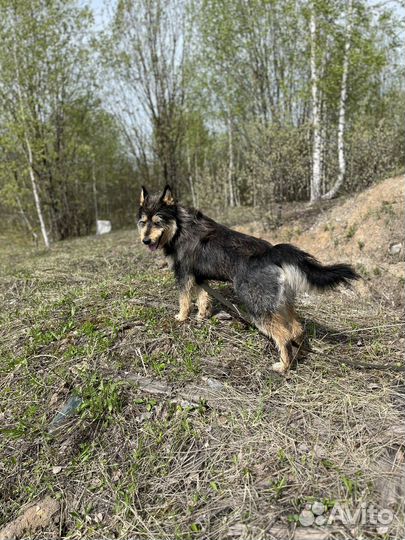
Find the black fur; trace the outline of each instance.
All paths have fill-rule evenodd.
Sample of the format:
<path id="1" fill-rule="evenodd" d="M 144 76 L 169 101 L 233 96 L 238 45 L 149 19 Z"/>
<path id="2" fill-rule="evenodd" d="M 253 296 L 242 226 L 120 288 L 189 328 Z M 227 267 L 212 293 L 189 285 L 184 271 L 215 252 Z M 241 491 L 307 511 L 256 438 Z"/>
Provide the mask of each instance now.
<path id="1" fill-rule="evenodd" d="M 139 212 L 139 227 L 142 241 L 153 251 L 161 247 L 166 256 L 170 258 L 180 291 L 180 309 L 176 319 L 183 321 L 189 316 L 191 308 L 191 292 L 197 290 L 199 317 L 207 317 L 209 300 L 198 286 L 208 280 L 231 282 L 236 293 L 247 309 L 260 330 L 274 339 L 280 351 L 280 361 L 272 365 L 274 370 L 285 374 L 292 362 L 292 343 L 302 343 L 303 329 L 294 310 L 295 293 L 309 288 L 326 289 L 348 284 L 359 277 L 349 265 L 339 264 L 324 266 L 312 256 L 289 244 L 272 245 L 264 240 L 248 236 L 217 223 L 197 210 L 185 208 L 175 202 L 170 189 L 167 185 L 162 195 L 150 195 L 143 187 Z"/>
<path id="2" fill-rule="evenodd" d="M 148 195 L 144 205 L 139 208 L 139 217 L 143 214 L 151 219 L 153 215 L 159 215 L 166 223 L 174 221 L 176 225 L 176 232 L 170 240 L 162 246 L 165 254 L 172 259 L 174 271 L 179 287 L 182 288 L 190 277 L 194 278 L 197 285 L 207 280 L 215 280 L 233 283 L 235 291 L 252 315 L 256 317 L 266 314 L 274 313 L 283 301 L 292 303 L 294 299 L 281 297 L 283 282 L 283 266 L 288 265 L 298 268 L 306 277 L 310 286 L 320 289 L 334 288 L 340 284 L 348 284 L 350 280 L 358 279 L 358 275 L 349 265 L 341 264 L 323 266 L 312 256 L 289 244 L 280 244 L 273 246 L 266 241 L 233 230 L 216 222 L 196 209 L 187 209 L 176 203 L 169 205 L 163 204 L 163 198 L 168 186 L 161 197 Z M 290 291 L 290 295 L 299 291 Z"/>

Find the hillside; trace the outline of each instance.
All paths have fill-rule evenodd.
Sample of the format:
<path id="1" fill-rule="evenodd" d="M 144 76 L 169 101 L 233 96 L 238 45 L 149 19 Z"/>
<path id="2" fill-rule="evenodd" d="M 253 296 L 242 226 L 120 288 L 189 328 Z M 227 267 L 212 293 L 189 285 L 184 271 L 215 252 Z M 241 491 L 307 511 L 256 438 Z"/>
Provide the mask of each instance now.
<path id="1" fill-rule="evenodd" d="M 305 205 L 299 208 L 293 208 L 289 205 L 288 210 L 283 216 L 283 225 L 270 232 L 265 230 L 260 222 L 253 222 L 238 229 L 264 238 L 272 243 L 290 242 L 311 253 L 324 262 L 348 261 L 355 265 L 364 278 L 364 282 L 356 289 L 365 294 L 370 293 L 395 306 L 404 303 L 405 268 L 404 259 L 405 212 L 404 208 L 405 194 L 405 180 L 403 175 L 381 182 L 358 194 L 316 206 Z"/>
<path id="2" fill-rule="evenodd" d="M 298 310 L 304 319 L 310 350 L 285 379 L 270 370 L 277 351 L 261 334 L 226 315 L 217 304 L 214 318 L 199 323 L 194 316 L 185 324 L 175 322 L 177 295 L 173 277 L 160 258 L 142 248 L 134 230 L 58 243 L 49 253 L 10 245 L 1 252 L 0 320 L 0 539 L 9 538 L 2 527 L 13 524 L 21 535 L 36 539 L 122 538 L 163 539 L 324 539 L 341 534 L 346 538 L 401 538 L 404 531 L 404 479 L 403 362 L 404 342 L 401 317 L 389 294 L 388 280 L 400 280 L 399 263 L 388 252 L 391 242 L 402 242 L 398 181 L 393 179 L 343 202 L 333 202 L 319 219 L 305 213 L 268 235 L 272 241 L 291 240 L 325 260 L 349 260 L 371 274 L 363 287 L 303 298 Z M 373 506 L 388 511 L 388 521 L 321 525 L 322 517 L 315 524 L 314 503 L 321 503 L 325 521 L 343 504 L 352 512 Z"/>

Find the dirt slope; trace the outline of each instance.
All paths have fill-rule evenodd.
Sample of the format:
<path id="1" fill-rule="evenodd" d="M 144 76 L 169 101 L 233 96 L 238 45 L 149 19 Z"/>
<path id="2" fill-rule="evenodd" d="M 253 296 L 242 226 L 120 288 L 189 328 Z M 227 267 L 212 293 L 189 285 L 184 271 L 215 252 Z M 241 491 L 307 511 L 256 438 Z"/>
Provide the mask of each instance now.
<path id="1" fill-rule="evenodd" d="M 313 207 L 288 212 L 284 217 L 282 226 L 271 232 L 265 231 L 257 224 L 238 229 L 263 237 L 272 243 L 290 242 L 313 254 L 323 262 L 340 261 L 348 261 L 355 265 L 366 281 L 359 286 L 360 290 L 369 291 L 380 295 L 391 303 L 398 304 L 403 296 L 403 288 L 405 276 L 404 263 L 404 197 L 405 193 L 404 176 L 398 176 L 386 180 L 356 195 L 336 200 L 331 207 L 320 206 L 318 215 L 314 217 Z"/>

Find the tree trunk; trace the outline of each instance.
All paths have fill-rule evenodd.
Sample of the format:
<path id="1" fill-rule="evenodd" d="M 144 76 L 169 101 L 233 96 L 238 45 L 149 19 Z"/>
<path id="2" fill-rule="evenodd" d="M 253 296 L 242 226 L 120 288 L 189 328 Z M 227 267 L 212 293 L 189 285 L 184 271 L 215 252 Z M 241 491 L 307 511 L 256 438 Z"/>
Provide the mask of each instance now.
<path id="1" fill-rule="evenodd" d="M 196 208 L 197 206 L 196 194 L 195 193 L 193 178 L 191 168 L 191 164 L 190 151 L 188 145 L 187 147 L 187 166 L 188 170 L 187 173 L 190 189 L 192 200 L 193 207 Z"/>
<path id="2" fill-rule="evenodd" d="M 92 181 L 93 195 L 94 207 L 95 219 L 96 223 L 99 218 L 98 207 L 98 199 L 97 186 L 95 170 L 95 165 L 93 160 L 92 167 Z"/>
<path id="3" fill-rule="evenodd" d="M 232 122 L 228 116 L 228 156 L 229 160 L 228 165 L 228 173 L 229 207 L 235 207 L 236 203 L 235 197 L 233 180 L 234 176 L 234 166 L 233 145 L 233 141 Z"/>
<path id="4" fill-rule="evenodd" d="M 34 164 L 31 145 L 27 133 L 27 127 L 25 124 L 25 119 L 23 99 L 21 89 L 20 76 L 20 72 L 16 47 L 17 47 L 16 42 L 15 27 L 14 30 L 14 51 L 13 49 L 16 77 L 17 91 L 21 115 L 21 119 L 23 124 L 23 128 L 25 147 L 28 164 L 28 169 L 30 177 L 32 189 L 32 193 L 34 197 L 35 205 L 41 229 L 42 236 L 44 240 L 45 246 L 48 250 L 50 248 L 50 244 L 48 234 L 46 228 L 44 216 L 42 210 L 41 201 L 39 195 L 39 191 L 36 179 L 35 180 Z"/>
<path id="5" fill-rule="evenodd" d="M 341 91 L 340 96 L 339 111 L 338 132 L 337 136 L 338 140 L 338 176 L 335 183 L 331 189 L 321 197 L 324 199 L 331 199 L 335 197 L 342 186 L 343 185 L 346 171 L 346 162 L 344 140 L 346 117 L 347 82 L 348 77 L 350 48 L 351 44 L 352 22 L 352 15 L 353 5 L 352 0 L 348 0 L 348 6 L 346 28 L 346 39 L 344 47 L 344 53 L 342 71 Z"/>
<path id="6" fill-rule="evenodd" d="M 46 248 L 49 249 L 50 247 L 50 243 L 46 227 L 41 204 L 40 200 L 38 186 L 35 177 L 33 166 L 33 161 L 32 150 L 27 136 L 25 134 L 25 140 L 28 156 L 29 172 L 35 204 L 38 217 L 40 224 L 41 231 Z"/>
<path id="7" fill-rule="evenodd" d="M 16 75 L 16 85 L 19 102 L 22 123 L 23 135 L 24 140 L 29 172 L 36 209 L 44 242 L 47 249 L 50 249 L 50 243 L 46 227 L 39 195 L 39 191 L 35 176 L 32 149 L 27 133 L 27 129 L 25 117 L 23 100 L 21 88 L 19 65 L 17 51 L 17 39 L 14 25 L 13 30 L 14 43 L 13 52 Z"/>
<path id="8" fill-rule="evenodd" d="M 313 202 L 319 200 L 321 196 L 321 144 L 320 121 L 319 94 L 319 75 L 317 67 L 316 54 L 316 37 L 317 29 L 314 8 L 312 10 L 310 24 L 311 48 L 310 62 L 311 72 L 312 113 L 313 141 L 312 166 L 312 174 L 310 190 L 310 201 Z"/>
<path id="9" fill-rule="evenodd" d="M 36 247 L 38 247 L 38 236 L 31 224 L 24 210 L 19 196 L 17 192 L 16 197 L 16 199 L 19 207 L 21 216 L 29 231 L 33 237 Z"/>

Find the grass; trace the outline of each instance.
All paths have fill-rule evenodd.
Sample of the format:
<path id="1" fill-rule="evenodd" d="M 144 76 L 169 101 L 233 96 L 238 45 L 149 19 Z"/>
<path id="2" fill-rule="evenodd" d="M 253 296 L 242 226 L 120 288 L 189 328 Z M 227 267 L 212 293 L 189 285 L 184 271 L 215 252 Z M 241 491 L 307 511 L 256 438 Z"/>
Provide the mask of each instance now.
<path id="1" fill-rule="evenodd" d="M 350 290 L 306 299 L 300 307 L 313 350 L 285 380 L 269 369 L 276 353 L 272 345 L 254 329 L 247 329 L 234 320 L 191 321 L 180 326 L 174 319 L 177 297 L 173 277 L 151 254 L 141 249 L 133 232 L 119 232 L 102 238 L 87 238 L 60 243 L 47 253 L 23 247 L 2 250 L 2 277 L 0 285 L 0 448 L 0 526 L 15 518 L 23 506 L 48 494 L 60 500 L 64 511 L 58 534 L 64 538 L 178 538 L 271 537 L 274 527 L 281 527 L 285 538 L 299 525 L 298 517 L 304 506 L 317 500 L 332 508 L 337 501 L 355 509 L 362 501 L 382 508 L 381 483 L 387 485 L 396 474 L 381 465 L 393 455 L 400 464 L 403 436 L 401 432 L 402 376 L 400 372 L 352 369 L 344 360 L 398 364 L 404 359 L 399 315 L 388 306 Z M 61 429 L 51 433 L 49 424 L 71 395 L 80 397 L 80 405 Z M 397 501 L 392 507 L 395 514 L 385 538 L 401 537 L 403 502 Z M 154 392 L 136 383 L 138 377 L 159 382 L 164 391 Z M 362 524 L 355 534 L 375 538 L 375 525 Z M 34 538 L 53 538 L 47 529 Z"/>

